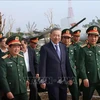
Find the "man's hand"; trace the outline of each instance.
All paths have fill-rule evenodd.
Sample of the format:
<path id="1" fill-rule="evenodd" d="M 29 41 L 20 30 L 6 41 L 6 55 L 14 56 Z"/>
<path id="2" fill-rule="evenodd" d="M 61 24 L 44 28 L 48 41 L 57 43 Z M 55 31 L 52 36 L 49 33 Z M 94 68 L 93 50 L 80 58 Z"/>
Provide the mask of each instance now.
<path id="1" fill-rule="evenodd" d="M 36 74 L 36 78 L 39 78 L 39 74 Z"/>
<path id="2" fill-rule="evenodd" d="M 26 81 L 26 85 L 28 88 L 29 84 L 29 81 Z"/>
<path id="3" fill-rule="evenodd" d="M 89 87 L 89 80 L 88 79 L 84 79 L 83 82 L 83 83 L 85 87 Z"/>
<path id="4" fill-rule="evenodd" d="M 10 92 L 7 93 L 7 98 L 9 99 L 13 99 L 14 97 L 12 93 Z"/>
<path id="5" fill-rule="evenodd" d="M 73 83 L 72 79 L 71 81 L 70 79 L 68 82 L 68 86 L 69 84 L 71 86 Z"/>
<path id="6" fill-rule="evenodd" d="M 46 87 L 46 83 L 42 83 L 41 85 L 40 83 L 40 87 L 43 89 L 47 88 Z"/>

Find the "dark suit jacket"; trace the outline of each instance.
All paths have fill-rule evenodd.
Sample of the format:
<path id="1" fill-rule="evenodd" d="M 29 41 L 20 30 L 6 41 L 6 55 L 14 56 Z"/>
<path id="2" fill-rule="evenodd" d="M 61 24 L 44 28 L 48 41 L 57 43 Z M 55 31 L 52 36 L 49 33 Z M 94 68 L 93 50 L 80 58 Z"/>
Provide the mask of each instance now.
<path id="1" fill-rule="evenodd" d="M 30 70 L 33 76 L 35 77 L 38 72 L 39 74 L 38 70 L 39 72 L 38 68 L 38 64 L 36 56 L 35 50 L 29 46 L 28 47 L 29 62 Z"/>
<path id="2" fill-rule="evenodd" d="M 68 77 L 72 78 L 73 76 L 70 65 L 68 55 L 66 46 L 61 43 L 59 43 L 61 54 L 61 60 L 60 60 L 54 47 L 53 46 L 53 45 L 50 41 L 49 43 L 41 47 L 40 54 L 40 60 L 39 67 L 40 77 L 43 78 L 47 78 L 45 77 L 52 78 L 54 82 L 54 79 L 57 79 L 61 77 L 61 78 L 63 77 L 70 78 Z"/>

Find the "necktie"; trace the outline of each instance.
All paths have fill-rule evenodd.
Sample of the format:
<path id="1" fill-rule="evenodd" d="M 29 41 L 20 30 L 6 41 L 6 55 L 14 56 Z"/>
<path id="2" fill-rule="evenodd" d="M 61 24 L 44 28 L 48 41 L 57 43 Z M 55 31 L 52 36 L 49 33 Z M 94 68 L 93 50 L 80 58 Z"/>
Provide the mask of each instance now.
<path id="1" fill-rule="evenodd" d="M 56 51 L 58 55 L 59 59 L 61 57 L 60 50 L 58 46 L 59 45 L 55 45 Z"/>

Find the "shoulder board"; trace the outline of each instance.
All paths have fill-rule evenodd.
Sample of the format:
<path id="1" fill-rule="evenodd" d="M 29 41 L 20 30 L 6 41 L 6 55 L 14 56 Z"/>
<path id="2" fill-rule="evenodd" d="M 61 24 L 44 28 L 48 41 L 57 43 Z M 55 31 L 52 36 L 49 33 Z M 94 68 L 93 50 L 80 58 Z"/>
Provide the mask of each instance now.
<path id="1" fill-rule="evenodd" d="M 88 45 L 86 44 L 81 45 L 82 48 Z"/>
<path id="2" fill-rule="evenodd" d="M 100 47 L 100 44 L 96 44 L 96 45 Z"/>
<path id="3" fill-rule="evenodd" d="M 25 57 L 23 55 L 19 54 L 18 55 L 18 56 L 23 57 Z"/>
<path id="4" fill-rule="evenodd" d="M 4 59 L 8 57 L 8 54 L 5 55 L 0 58 Z"/>

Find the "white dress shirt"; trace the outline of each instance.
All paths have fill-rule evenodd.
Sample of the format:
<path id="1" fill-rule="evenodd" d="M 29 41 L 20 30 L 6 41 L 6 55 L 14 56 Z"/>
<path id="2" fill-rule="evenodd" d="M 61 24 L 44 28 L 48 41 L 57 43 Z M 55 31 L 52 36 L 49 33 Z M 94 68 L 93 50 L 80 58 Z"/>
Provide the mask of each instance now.
<path id="1" fill-rule="evenodd" d="M 29 60 L 28 49 L 27 49 L 25 53 L 24 51 L 24 56 L 26 67 L 28 73 L 30 70 L 29 64 Z"/>

